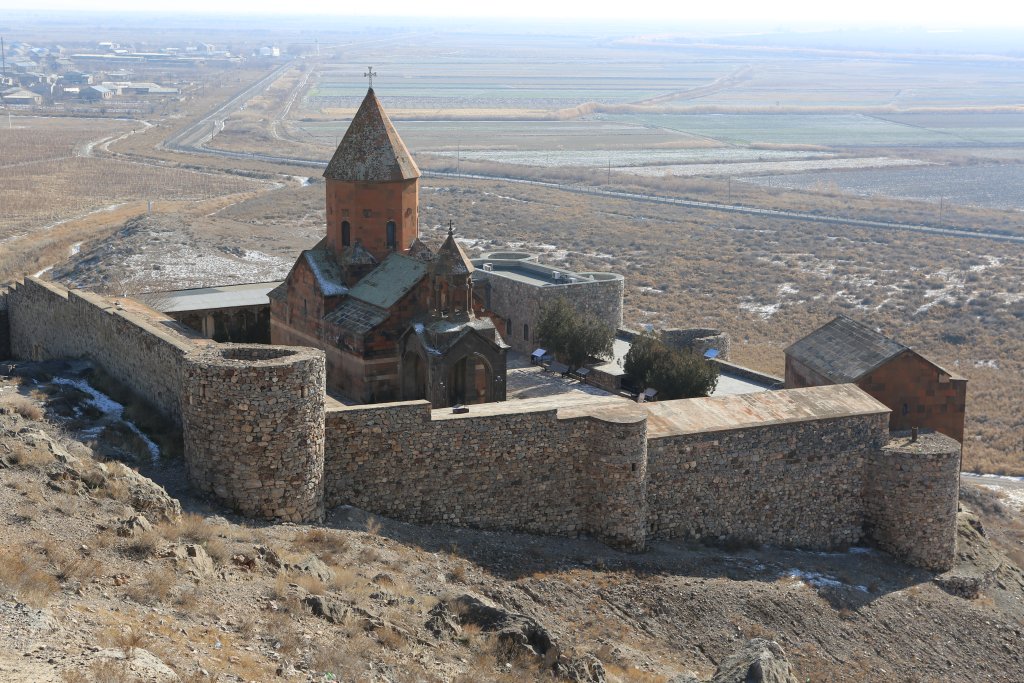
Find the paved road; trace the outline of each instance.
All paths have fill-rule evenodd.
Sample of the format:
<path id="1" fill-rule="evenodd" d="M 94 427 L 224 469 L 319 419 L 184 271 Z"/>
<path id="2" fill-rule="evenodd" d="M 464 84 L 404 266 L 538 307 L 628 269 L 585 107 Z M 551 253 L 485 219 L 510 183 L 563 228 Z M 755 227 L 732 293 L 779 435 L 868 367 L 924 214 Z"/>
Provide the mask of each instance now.
<path id="1" fill-rule="evenodd" d="M 903 231 L 966 238 L 983 238 L 1024 244 L 1024 236 L 995 231 L 975 231 L 953 227 L 938 227 L 816 214 L 692 200 L 587 187 L 501 176 L 450 173 L 426 171 L 423 176 L 437 178 L 464 178 L 493 180 L 544 187 L 575 193 L 653 203 L 667 204 L 689 209 L 743 214 L 829 224 L 846 225 L 891 231 Z M 223 127 L 226 118 L 271 84 L 294 63 L 288 61 L 207 115 L 164 141 L 164 147 L 180 152 L 229 158 L 243 159 L 296 166 L 323 171 L 326 161 L 244 152 L 212 149 L 205 146 Z"/>

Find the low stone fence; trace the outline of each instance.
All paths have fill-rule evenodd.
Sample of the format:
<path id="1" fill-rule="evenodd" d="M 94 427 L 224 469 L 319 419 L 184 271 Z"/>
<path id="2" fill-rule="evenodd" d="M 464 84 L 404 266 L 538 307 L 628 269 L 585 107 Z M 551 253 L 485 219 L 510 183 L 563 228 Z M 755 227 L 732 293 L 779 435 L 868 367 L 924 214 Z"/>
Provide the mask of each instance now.
<path id="1" fill-rule="evenodd" d="M 719 330 L 711 328 L 687 328 L 685 329 L 670 329 L 662 330 L 660 335 L 665 344 L 672 348 L 691 351 L 702 356 L 709 350 L 718 350 L 718 357 L 725 359 L 729 357 L 731 342 L 729 335 Z"/>
<path id="2" fill-rule="evenodd" d="M 780 389 L 784 386 L 784 378 L 766 373 L 761 372 L 727 361 L 716 358 L 710 361 L 717 365 L 721 373 L 760 384 L 766 387 Z"/>

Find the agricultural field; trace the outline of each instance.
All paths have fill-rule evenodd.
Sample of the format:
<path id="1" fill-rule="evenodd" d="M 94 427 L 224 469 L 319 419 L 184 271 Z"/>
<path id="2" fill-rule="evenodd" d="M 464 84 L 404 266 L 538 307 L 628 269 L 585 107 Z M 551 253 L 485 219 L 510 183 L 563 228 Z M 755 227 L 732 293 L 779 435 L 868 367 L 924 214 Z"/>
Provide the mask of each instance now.
<path id="1" fill-rule="evenodd" d="M 1004 164 L 969 166 L 930 166 L 916 168 L 868 169 L 837 171 L 820 171 L 813 173 L 796 173 L 783 176 L 761 176 L 743 179 L 746 182 L 795 189 L 813 190 L 825 187 L 838 192 L 863 196 L 880 196 L 964 205 L 1024 211 L 1024 165 Z"/>
<path id="2" fill-rule="evenodd" d="M 73 156 L 0 167 L 0 185 L 4 193 L 4 208 L 0 215 L 0 235 L 8 236 L 28 233 L 45 228 L 55 222 L 108 206 L 136 201 L 197 201 L 223 195 L 254 191 L 263 187 L 264 183 L 243 177 L 152 165 L 115 159 Z M 30 128 L 22 129 L 27 135 Z"/>
<path id="3" fill-rule="evenodd" d="M 763 54 L 750 57 L 751 68 L 745 72 L 743 80 L 732 87 L 709 94 L 690 104 L 736 111 L 745 108 L 761 109 L 767 107 L 786 109 L 840 108 L 845 107 L 897 110 L 911 108 L 952 107 L 995 107 L 1020 105 L 1020 75 L 1012 70 L 994 69 L 991 63 L 970 60 L 886 59 L 884 55 L 874 55 L 869 59 L 803 59 L 796 57 Z"/>
<path id="4" fill-rule="evenodd" d="M 709 138 L 732 145 L 811 145 L 825 147 L 844 147 L 942 146 L 951 142 L 950 136 L 945 132 L 903 125 L 872 116 L 859 114 L 667 114 L 654 113 L 650 114 L 618 114 L 600 115 L 605 120 L 656 127 Z"/>
<path id="5" fill-rule="evenodd" d="M 530 151 L 534 152 L 589 151 L 620 150 L 624 152 L 641 153 L 664 149 L 686 149 L 724 146 L 718 143 L 682 133 L 637 125 L 602 121 L 435 121 L 407 120 L 394 116 L 393 120 L 406 145 L 414 152 L 476 150 L 481 153 Z M 349 118 L 334 121 L 294 121 L 288 125 L 296 139 L 315 140 L 333 150 L 348 127 Z M 383 94 L 378 97 L 390 112 L 391 99 Z"/>

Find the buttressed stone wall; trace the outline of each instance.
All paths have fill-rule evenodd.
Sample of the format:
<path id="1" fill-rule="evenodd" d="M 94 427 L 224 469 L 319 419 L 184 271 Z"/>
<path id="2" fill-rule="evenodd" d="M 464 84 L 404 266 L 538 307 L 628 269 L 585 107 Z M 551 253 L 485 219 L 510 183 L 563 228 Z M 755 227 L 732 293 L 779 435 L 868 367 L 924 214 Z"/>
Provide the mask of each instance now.
<path id="1" fill-rule="evenodd" d="M 428 401 L 349 407 L 328 411 L 325 468 L 326 505 L 346 503 L 412 522 L 450 524 L 571 536 L 587 533 L 618 547 L 641 549 L 645 543 L 644 495 L 646 426 L 644 413 L 631 404 L 614 400 L 562 411 L 550 404 L 527 402 L 479 404 L 460 416 L 447 409 L 431 411 Z M 593 415 L 606 412 L 615 416 L 600 420 Z"/>
<path id="2" fill-rule="evenodd" d="M 104 297 L 29 278 L 14 287 L 7 297 L 13 356 L 26 359 L 89 358 L 164 415 L 183 426 L 186 465 L 194 485 L 249 515 L 297 520 L 318 519 L 322 510 L 323 419 L 324 411 L 324 361 L 322 352 L 304 348 L 234 345 L 222 345 L 195 337 L 173 320 L 125 300 L 123 307 Z"/>
<path id="3" fill-rule="evenodd" d="M 854 385 L 835 385 L 728 397 L 636 404 L 609 396 L 573 402 L 563 397 L 476 405 L 466 415 L 431 409 L 426 401 L 325 408 L 325 364 L 322 352 L 306 348 L 223 344 L 190 337 L 173 322 L 127 301 L 120 307 L 110 300 L 30 278 L 7 294 L 11 347 L 15 357 L 34 359 L 88 357 L 184 427 L 187 469 L 194 485 L 249 515 L 301 521 L 317 520 L 324 507 L 346 503 L 411 522 L 450 524 L 571 536 L 588 533 L 616 547 L 639 551 L 653 538 L 709 537 L 825 549 L 868 540 L 913 565 L 946 569 L 954 558 L 959 445 L 941 436 L 923 436 L 917 443 L 888 442 L 888 409 Z"/>
<path id="4" fill-rule="evenodd" d="M 180 398 L 182 394 L 181 371 L 185 356 L 197 346 L 188 331 L 170 318 L 147 316 L 132 308 L 132 301 L 123 306 L 102 296 L 82 291 L 70 291 L 59 285 L 28 277 L 23 283 L 16 284 L 8 295 L 12 352 L 13 357 L 32 360 L 87 357 L 175 422 L 181 424 Z"/>
<path id="5" fill-rule="evenodd" d="M 840 385 L 841 392 L 773 392 L 755 400 L 740 396 L 653 404 L 648 458 L 650 525 L 651 535 L 661 538 L 683 537 L 721 539 L 828 550 L 859 542 L 863 537 L 864 507 L 862 496 L 862 478 L 866 461 L 886 440 L 888 410 L 850 385 Z"/>

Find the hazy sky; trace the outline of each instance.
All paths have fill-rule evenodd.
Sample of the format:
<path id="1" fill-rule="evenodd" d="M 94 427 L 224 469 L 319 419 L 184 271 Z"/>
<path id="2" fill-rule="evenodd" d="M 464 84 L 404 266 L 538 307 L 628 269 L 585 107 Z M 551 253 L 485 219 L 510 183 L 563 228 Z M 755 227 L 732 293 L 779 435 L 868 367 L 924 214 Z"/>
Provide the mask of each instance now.
<path id="1" fill-rule="evenodd" d="M 901 24 L 940 28 L 980 26 L 1024 26 L 1024 4 L 1018 0 L 935 0 L 859 0 L 855 2 L 830 2 L 826 0 L 732 0 L 728 2 L 703 2 L 672 0 L 633 0 L 629 2 L 600 2 L 577 0 L 517 0 L 513 3 L 473 0 L 394 0 L 384 3 L 343 0 L 305 0 L 293 3 L 264 0 L 38 0 L 27 3 L 22 0 L 0 0 L 0 9 L 107 11 L 139 10 L 184 13 L 207 12 L 241 14 L 317 14 L 371 16 L 424 16 L 548 18 L 632 19 L 647 22 L 670 21 L 679 23 L 717 21 L 763 22 L 772 27 L 800 22 L 838 26 L 872 23 Z"/>

